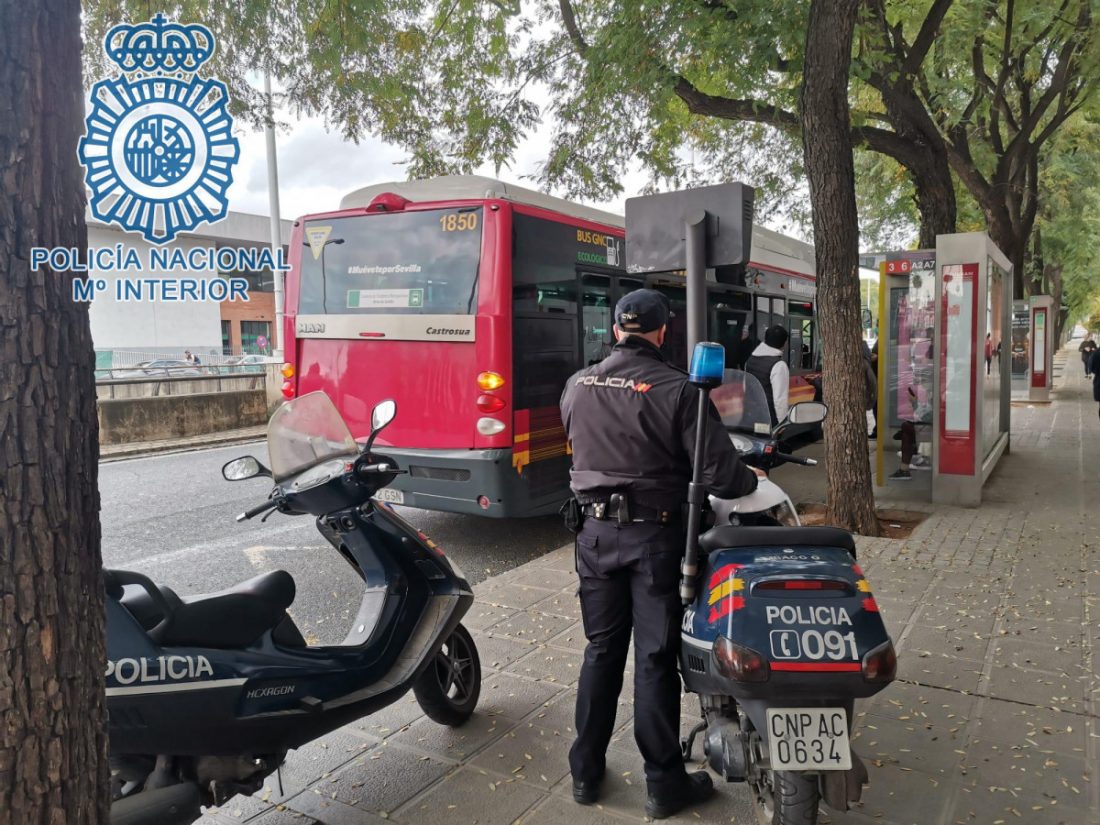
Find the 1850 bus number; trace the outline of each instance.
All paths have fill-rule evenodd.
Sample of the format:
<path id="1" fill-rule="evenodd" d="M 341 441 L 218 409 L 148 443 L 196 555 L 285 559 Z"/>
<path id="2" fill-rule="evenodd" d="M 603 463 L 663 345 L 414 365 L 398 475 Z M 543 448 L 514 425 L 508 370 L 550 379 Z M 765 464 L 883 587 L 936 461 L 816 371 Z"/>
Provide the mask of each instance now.
<path id="1" fill-rule="evenodd" d="M 476 229 L 478 221 L 478 217 L 476 213 L 471 212 L 469 213 L 451 213 L 440 216 L 441 229 L 445 232 L 462 231 L 467 231 Z"/>

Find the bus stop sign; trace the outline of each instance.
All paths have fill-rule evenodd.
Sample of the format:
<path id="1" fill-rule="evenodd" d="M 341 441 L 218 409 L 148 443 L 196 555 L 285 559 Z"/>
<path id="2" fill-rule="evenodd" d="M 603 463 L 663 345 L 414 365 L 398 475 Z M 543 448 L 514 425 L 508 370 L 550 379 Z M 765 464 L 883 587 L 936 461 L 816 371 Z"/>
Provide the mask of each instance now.
<path id="1" fill-rule="evenodd" d="M 754 204 L 754 188 L 742 183 L 726 183 L 717 185 L 632 198 L 626 200 L 626 225 L 627 229 L 626 268 L 628 272 L 637 273 L 683 270 L 687 268 L 687 245 L 685 237 L 685 221 L 702 211 L 706 213 L 706 241 L 705 266 L 712 269 L 748 263 L 751 247 L 752 223 Z"/>

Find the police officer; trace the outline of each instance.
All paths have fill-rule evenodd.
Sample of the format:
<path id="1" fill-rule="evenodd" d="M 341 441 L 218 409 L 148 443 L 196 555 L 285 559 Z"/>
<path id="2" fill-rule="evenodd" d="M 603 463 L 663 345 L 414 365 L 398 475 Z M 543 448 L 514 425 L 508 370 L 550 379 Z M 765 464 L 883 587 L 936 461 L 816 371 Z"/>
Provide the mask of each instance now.
<path id="1" fill-rule="evenodd" d="M 706 771 L 686 774 L 680 751 L 680 683 L 677 666 L 682 608 L 678 591 L 680 562 L 685 543 L 682 512 L 691 475 L 698 397 L 684 371 L 669 364 L 660 352 L 670 315 L 668 302 L 660 292 L 642 288 L 623 297 L 615 308 L 615 347 L 606 359 L 571 376 L 561 399 L 562 418 L 572 447 L 571 489 L 585 516 L 576 541 L 582 617 L 588 643 L 579 681 L 576 711 L 577 737 L 569 755 L 575 801 L 584 805 L 597 802 L 633 625 L 635 652 L 634 732 L 645 766 L 648 795 L 645 809 L 648 816 L 662 819 L 711 796 L 714 787 Z M 758 477 L 740 461 L 712 406 L 713 427 L 708 425 L 703 480 L 711 494 L 738 498 L 755 490 Z"/>

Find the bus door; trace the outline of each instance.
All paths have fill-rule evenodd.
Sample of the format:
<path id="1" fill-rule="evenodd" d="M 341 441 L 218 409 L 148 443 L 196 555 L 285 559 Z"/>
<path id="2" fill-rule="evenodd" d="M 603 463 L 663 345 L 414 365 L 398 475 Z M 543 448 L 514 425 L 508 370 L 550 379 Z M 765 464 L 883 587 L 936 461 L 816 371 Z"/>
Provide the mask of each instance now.
<path id="1" fill-rule="evenodd" d="M 792 371 L 798 370 L 805 371 L 815 370 L 818 346 L 813 313 L 813 303 L 808 301 L 799 301 L 791 300 L 788 305 L 789 313 L 790 334 L 792 343 L 791 356 L 791 367 Z M 796 349 L 793 344 L 797 333 L 801 343 L 800 348 Z"/>
<path id="2" fill-rule="evenodd" d="M 615 277 L 589 272 L 580 272 L 581 311 L 580 324 L 582 367 L 594 365 L 607 357 L 615 343 L 613 331 L 613 307 L 623 295 L 644 285 L 641 280 L 622 277 Z"/>
<path id="3" fill-rule="evenodd" d="M 751 354 L 749 330 L 752 302 L 751 296 L 742 292 L 727 292 L 711 291 L 708 296 L 708 312 L 709 340 L 721 344 L 725 349 L 726 368 L 742 369 L 744 360 Z"/>
<path id="4" fill-rule="evenodd" d="M 671 285 L 666 282 L 655 281 L 649 284 L 649 288 L 655 289 L 663 294 L 668 298 L 672 315 L 669 321 L 665 342 L 662 350 L 667 360 L 674 365 L 688 369 L 687 327 L 687 316 L 686 293 L 685 288 L 681 286 Z"/>

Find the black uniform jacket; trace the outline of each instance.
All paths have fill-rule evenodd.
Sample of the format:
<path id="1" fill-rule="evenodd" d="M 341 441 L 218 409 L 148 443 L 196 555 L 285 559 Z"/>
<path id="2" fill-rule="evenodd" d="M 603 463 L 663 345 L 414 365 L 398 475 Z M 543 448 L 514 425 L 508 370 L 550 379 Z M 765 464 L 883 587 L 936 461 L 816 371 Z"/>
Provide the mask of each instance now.
<path id="1" fill-rule="evenodd" d="M 580 501 L 605 500 L 613 492 L 629 492 L 631 500 L 654 509 L 673 509 L 686 501 L 694 448 L 699 391 L 687 382 L 687 373 L 668 363 L 655 345 L 637 336 L 629 336 L 618 343 L 602 363 L 581 370 L 568 380 L 560 402 L 564 426 L 572 447 L 571 488 Z M 741 461 L 711 403 L 702 480 L 709 493 L 722 498 L 740 497 L 755 491 L 758 477 Z"/>

